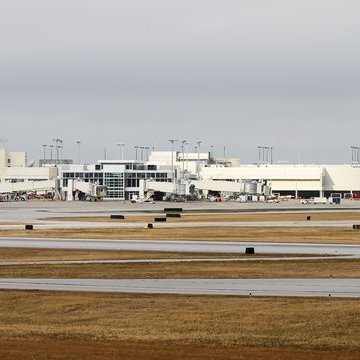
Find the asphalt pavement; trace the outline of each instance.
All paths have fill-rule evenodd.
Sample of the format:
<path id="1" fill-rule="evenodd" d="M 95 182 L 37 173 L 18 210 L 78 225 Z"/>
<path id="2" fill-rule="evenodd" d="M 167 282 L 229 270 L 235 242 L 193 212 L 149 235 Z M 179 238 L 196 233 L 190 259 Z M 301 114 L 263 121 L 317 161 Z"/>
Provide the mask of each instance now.
<path id="1" fill-rule="evenodd" d="M 329 297 L 360 297 L 360 279 L 216 279 L 158 279 L 111 280 L 97 279 L 9 279 L 0 279 L 0 289 L 35 290 L 60 291 L 77 291 L 135 293 L 206 295 L 271 296 Z"/>
<path id="2" fill-rule="evenodd" d="M 205 253 L 244 253 L 247 247 L 254 247 L 255 254 L 309 254 L 322 256 L 325 255 L 345 255 L 360 256 L 360 245 L 326 244 L 286 243 L 250 242 L 203 241 L 169 240 L 107 240 L 85 239 L 67 239 L 25 238 L 12 238 L 0 238 L 0 248 L 4 247 L 9 248 L 39 248 L 62 249 L 114 250 L 143 251 L 178 252 Z"/>

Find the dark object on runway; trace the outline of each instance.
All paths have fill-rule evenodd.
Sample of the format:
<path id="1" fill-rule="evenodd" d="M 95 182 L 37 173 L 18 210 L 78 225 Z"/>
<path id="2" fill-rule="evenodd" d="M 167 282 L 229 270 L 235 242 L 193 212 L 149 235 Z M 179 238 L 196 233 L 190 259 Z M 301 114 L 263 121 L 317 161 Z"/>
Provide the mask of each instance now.
<path id="1" fill-rule="evenodd" d="M 167 218 L 165 217 L 155 217 L 154 220 L 156 222 L 166 222 L 167 220 Z"/>
<path id="2" fill-rule="evenodd" d="M 167 212 L 166 217 L 178 218 L 181 218 L 181 214 L 177 213 L 168 213 Z"/>
<path id="3" fill-rule="evenodd" d="M 245 254 L 247 255 L 251 255 L 255 254 L 255 249 L 252 247 L 247 247 L 245 250 Z"/>
<path id="4" fill-rule="evenodd" d="M 308 221 L 311 220 L 311 216 L 307 216 L 307 219 Z"/>
<path id="5" fill-rule="evenodd" d="M 146 228 L 151 229 L 153 229 L 153 225 L 154 224 L 150 223 L 146 225 Z"/>
<path id="6" fill-rule="evenodd" d="M 353 226 L 353 230 L 360 230 L 360 225 L 358 224 L 354 224 Z"/>
<path id="7" fill-rule="evenodd" d="M 111 217 L 110 215 L 111 219 L 125 219 L 124 215 L 111 215 Z"/>
<path id="8" fill-rule="evenodd" d="M 164 212 L 182 212 L 183 210 L 183 208 L 164 208 Z"/>
<path id="9" fill-rule="evenodd" d="M 33 225 L 29 224 L 26 224 L 25 226 L 25 230 L 33 230 Z"/>

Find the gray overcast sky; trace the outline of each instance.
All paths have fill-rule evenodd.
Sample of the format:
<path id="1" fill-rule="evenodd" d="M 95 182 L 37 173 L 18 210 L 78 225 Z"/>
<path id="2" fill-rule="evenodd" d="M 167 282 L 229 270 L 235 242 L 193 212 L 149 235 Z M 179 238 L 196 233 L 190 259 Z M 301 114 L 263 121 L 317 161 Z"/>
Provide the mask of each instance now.
<path id="1" fill-rule="evenodd" d="M 227 155 L 238 156 L 244 163 L 257 161 L 257 145 L 274 146 L 274 159 L 278 160 L 332 163 L 345 163 L 351 160 L 350 145 L 360 145 L 360 123 L 358 119 L 360 102 L 360 2 L 356 0 L 247 0 L 127 0 L 0 0 L 0 137 L 8 137 L 7 148 L 14 151 L 28 151 L 31 160 L 42 157 L 42 144 L 49 144 L 55 136 L 64 139 L 64 157 L 76 157 L 76 139 L 81 140 L 83 157 L 88 162 L 103 158 L 103 147 L 107 147 L 109 157 L 117 158 L 116 142 L 125 142 L 127 158 L 134 157 L 134 145 L 153 146 L 158 149 L 168 149 L 168 138 L 202 140 L 206 151 L 214 144 L 215 154 L 221 155 L 223 145 L 227 146 Z"/>

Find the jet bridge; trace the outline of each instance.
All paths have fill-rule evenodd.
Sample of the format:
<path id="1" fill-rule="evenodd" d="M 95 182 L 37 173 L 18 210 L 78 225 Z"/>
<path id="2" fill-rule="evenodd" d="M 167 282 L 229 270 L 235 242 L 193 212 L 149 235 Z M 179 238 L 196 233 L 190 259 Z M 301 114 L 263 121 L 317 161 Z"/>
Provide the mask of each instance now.
<path id="1" fill-rule="evenodd" d="M 266 186 L 263 181 L 247 180 L 230 181 L 220 180 L 187 180 L 174 183 L 151 181 L 153 180 L 144 180 L 140 187 L 142 196 L 148 191 L 152 189 L 153 193 L 157 191 L 169 194 L 173 194 L 183 196 L 187 196 L 191 194 L 190 189 L 193 188 L 201 192 L 206 196 L 210 190 L 211 191 L 223 193 L 244 194 L 260 194 L 269 195 L 271 191 L 270 186 Z"/>
<path id="2" fill-rule="evenodd" d="M 4 182 L 0 183 L 0 194 L 27 193 L 49 191 L 54 191 L 60 198 L 59 194 L 65 189 L 60 187 L 60 179 L 52 179 L 54 180 L 32 181 L 10 182 Z M 66 189 L 67 195 L 65 200 L 72 201 L 75 199 L 75 194 L 82 194 L 82 199 L 99 200 L 106 196 L 107 188 L 106 186 L 101 186 L 93 183 L 87 182 L 80 180 L 68 180 L 68 185 Z"/>

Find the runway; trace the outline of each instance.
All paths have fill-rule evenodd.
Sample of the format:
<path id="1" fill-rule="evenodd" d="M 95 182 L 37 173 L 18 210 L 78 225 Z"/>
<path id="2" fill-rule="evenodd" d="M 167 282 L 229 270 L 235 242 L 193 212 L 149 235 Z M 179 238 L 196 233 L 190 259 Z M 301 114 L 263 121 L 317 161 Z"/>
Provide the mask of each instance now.
<path id="1" fill-rule="evenodd" d="M 301 228 L 316 227 L 336 228 L 340 227 L 345 228 L 351 228 L 358 221 L 350 220 L 341 220 L 337 221 L 275 221 L 227 222 L 194 222 L 160 223 L 153 223 L 153 228 L 186 228 L 209 227 L 297 227 Z M 136 223 L 132 222 L 117 222 L 113 223 L 107 222 L 81 222 L 59 221 L 32 221 L 33 228 L 37 230 L 55 230 L 70 229 L 74 230 L 85 229 L 140 229 L 144 228 L 145 223 L 143 222 Z M 24 230 L 24 224 L 0 224 L 0 230 Z"/>
<path id="2" fill-rule="evenodd" d="M 319 297 L 360 297 L 360 279 L 221 279 L 217 280 L 211 279 L 170 279 L 166 280 L 162 279 L 158 280 L 152 279 L 119 280 L 79 279 L 10 279 L 0 279 L 0 289 L 58 291 L 77 291 L 135 293 L 170 294 L 197 295 L 227 295 L 250 296 L 286 296 Z"/>
<path id="3" fill-rule="evenodd" d="M 143 251 L 199 253 L 228 253 L 239 254 L 245 252 L 246 247 L 254 247 L 256 254 L 307 254 L 323 256 L 328 255 L 343 255 L 360 256 L 360 245 L 326 244 L 288 243 L 248 242 L 185 241 L 155 240 L 107 240 L 85 239 L 60 239 L 54 238 L 50 239 L 42 238 L 0 238 L 0 247 L 13 248 L 37 248 L 62 249 L 112 250 Z"/>

